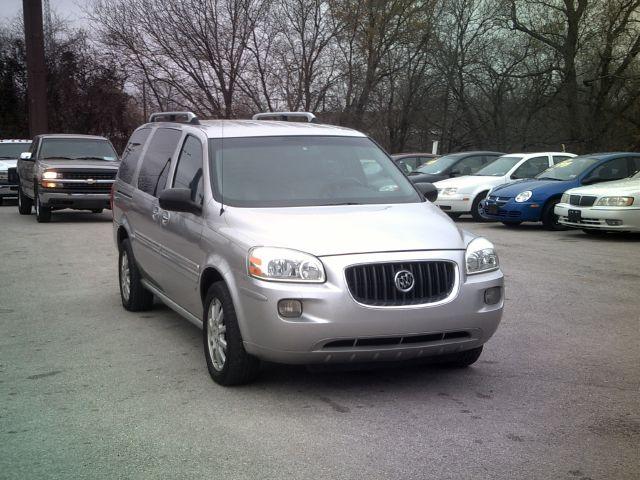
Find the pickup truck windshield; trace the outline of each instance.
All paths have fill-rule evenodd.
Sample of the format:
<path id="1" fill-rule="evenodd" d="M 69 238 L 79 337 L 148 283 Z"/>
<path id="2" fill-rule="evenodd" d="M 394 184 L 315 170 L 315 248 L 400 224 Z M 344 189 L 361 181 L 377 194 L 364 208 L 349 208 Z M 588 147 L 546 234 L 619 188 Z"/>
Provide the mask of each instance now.
<path id="1" fill-rule="evenodd" d="M 21 143 L 15 142 L 17 143 L 0 143 L 0 159 L 18 159 L 21 153 L 26 152 L 29 150 L 31 144 L 25 142 Z"/>
<path id="2" fill-rule="evenodd" d="M 210 157 L 212 164 L 212 186 L 218 201 L 222 195 L 224 204 L 241 207 L 290 207 L 336 205 L 410 203 L 423 201 L 420 195 L 387 155 L 368 138 L 350 137 L 293 136 L 289 137 L 263 137 L 210 139 Z"/>
<path id="3" fill-rule="evenodd" d="M 95 139 L 67 138 L 44 138 L 40 150 L 39 158 L 44 159 L 72 159 L 114 161 L 118 160 L 117 154 L 112 146 L 107 140 Z"/>

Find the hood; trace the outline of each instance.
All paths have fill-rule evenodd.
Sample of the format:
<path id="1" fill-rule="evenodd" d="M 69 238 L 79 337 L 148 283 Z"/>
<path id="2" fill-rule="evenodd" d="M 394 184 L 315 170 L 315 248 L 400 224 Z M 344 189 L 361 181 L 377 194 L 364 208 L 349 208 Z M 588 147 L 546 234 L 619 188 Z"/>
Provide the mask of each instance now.
<path id="1" fill-rule="evenodd" d="M 449 217 L 429 202 L 420 203 L 380 205 L 334 206 L 286 208 L 238 208 L 228 207 L 225 214 L 230 236 L 240 239 L 249 246 L 269 246 L 289 248 L 320 256 L 359 253 L 425 250 L 464 249 L 466 244 L 464 234 Z"/>
<path id="2" fill-rule="evenodd" d="M 69 170 L 74 169 L 81 169 L 88 168 L 93 169 L 95 168 L 113 170 L 113 169 L 117 170 L 120 164 L 119 161 L 86 160 L 75 160 L 53 159 L 49 159 L 45 160 L 40 160 L 39 165 L 43 168 L 47 169 L 52 168 Z"/>
<path id="3" fill-rule="evenodd" d="M 418 174 L 410 175 L 409 174 L 407 178 L 414 183 L 432 183 L 449 178 L 449 175 L 435 174 L 428 174 L 420 173 Z"/>
<path id="4" fill-rule="evenodd" d="M 500 186 L 496 187 L 491 191 L 491 195 L 495 195 L 503 197 L 515 197 L 520 193 L 526 191 L 530 191 L 535 195 L 537 193 L 542 193 L 545 195 L 551 195 L 563 193 L 565 191 L 569 188 L 575 185 L 576 180 L 568 181 L 544 180 L 526 179 L 513 182 Z"/>
<path id="5" fill-rule="evenodd" d="M 609 196 L 631 194 L 640 194 L 640 178 L 634 179 L 630 179 L 619 180 L 594 184 L 586 186 L 571 189 L 566 192 L 567 193 L 583 195 L 590 195 L 601 196 L 605 195 Z"/>
<path id="6" fill-rule="evenodd" d="M 0 170 L 7 170 L 10 168 L 16 167 L 17 163 L 17 160 L 13 159 L 2 159 L 4 160 L 0 160 Z"/>
<path id="7" fill-rule="evenodd" d="M 438 189 L 451 188 L 458 188 L 459 191 L 466 191 L 471 192 L 479 187 L 484 187 L 491 188 L 504 183 L 504 176 L 473 176 L 467 176 L 451 178 L 436 182 L 435 185 Z"/>

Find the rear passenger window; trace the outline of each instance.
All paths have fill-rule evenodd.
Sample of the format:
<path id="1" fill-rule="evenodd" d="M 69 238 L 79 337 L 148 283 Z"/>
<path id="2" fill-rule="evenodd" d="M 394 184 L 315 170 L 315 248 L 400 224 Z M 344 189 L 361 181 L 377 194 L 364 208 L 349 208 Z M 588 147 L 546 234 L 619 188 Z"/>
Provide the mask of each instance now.
<path id="1" fill-rule="evenodd" d="M 562 156 L 554 155 L 553 158 L 553 163 L 556 164 L 573 157 L 567 156 Z"/>
<path id="2" fill-rule="evenodd" d="M 203 204 L 203 149 L 200 140 L 190 135 L 186 139 L 180 153 L 173 183 L 173 188 L 184 188 L 191 190 L 191 200 L 199 204 Z"/>
<path id="3" fill-rule="evenodd" d="M 153 196 L 157 197 L 164 189 L 170 168 L 171 158 L 177 147 L 181 134 L 180 130 L 165 128 L 158 128 L 152 136 L 148 147 L 144 157 L 138 180 L 138 188 L 143 191 Z"/>
<path id="4" fill-rule="evenodd" d="M 526 161 L 519 167 L 516 170 L 511 177 L 513 179 L 521 179 L 532 178 L 548 168 L 549 168 L 548 156 L 541 156 L 532 158 Z"/>
<path id="5" fill-rule="evenodd" d="M 151 131 L 149 128 L 146 128 L 135 131 L 132 135 L 123 153 L 118 175 L 121 180 L 129 184 L 132 182 L 135 171 L 137 167 L 141 152 L 146 141 Z"/>

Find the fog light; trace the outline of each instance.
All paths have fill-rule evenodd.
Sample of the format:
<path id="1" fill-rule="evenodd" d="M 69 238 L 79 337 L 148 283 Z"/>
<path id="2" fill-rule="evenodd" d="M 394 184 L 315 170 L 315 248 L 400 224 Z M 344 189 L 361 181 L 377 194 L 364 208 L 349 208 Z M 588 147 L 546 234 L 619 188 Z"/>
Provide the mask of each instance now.
<path id="1" fill-rule="evenodd" d="M 278 302 L 278 311 L 281 316 L 287 318 L 300 317 L 302 314 L 302 303 L 300 300 L 290 299 L 283 299 Z"/>
<path id="2" fill-rule="evenodd" d="M 620 220 L 611 220 L 607 219 L 606 221 L 607 225 L 614 226 L 618 226 L 622 225 L 622 221 Z"/>
<path id="3" fill-rule="evenodd" d="M 502 288 L 500 287 L 491 287 L 493 288 L 486 289 L 484 293 L 484 300 L 485 304 L 490 305 L 498 304 L 501 298 L 501 294 Z"/>
<path id="4" fill-rule="evenodd" d="M 54 182 L 43 182 L 43 187 L 48 188 L 56 188 L 57 186 L 58 185 Z"/>

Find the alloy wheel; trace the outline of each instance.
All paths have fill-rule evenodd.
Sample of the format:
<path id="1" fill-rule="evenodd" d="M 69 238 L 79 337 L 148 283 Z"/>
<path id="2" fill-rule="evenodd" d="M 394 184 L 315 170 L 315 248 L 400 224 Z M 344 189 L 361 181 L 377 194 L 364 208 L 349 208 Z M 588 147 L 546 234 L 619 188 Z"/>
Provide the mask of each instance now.
<path id="1" fill-rule="evenodd" d="M 121 287 L 122 295 L 125 301 L 128 302 L 129 300 L 131 288 L 131 280 L 129 264 L 128 257 L 126 250 L 122 254 L 121 258 L 120 271 L 120 283 Z"/>
<path id="2" fill-rule="evenodd" d="M 226 327 L 224 320 L 224 312 L 222 304 L 218 298 L 214 298 L 210 304 L 207 319 L 207 344 L 210 358 L 213 366 L 217 371 L 221 371 L 224 367 L 226 362 L 227 354 Z"/>

